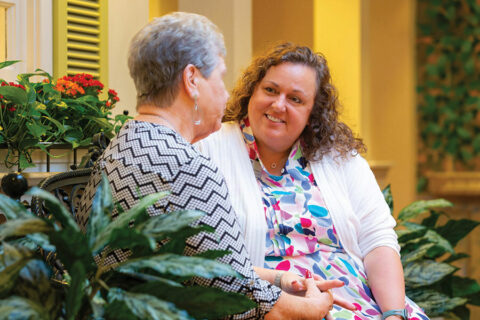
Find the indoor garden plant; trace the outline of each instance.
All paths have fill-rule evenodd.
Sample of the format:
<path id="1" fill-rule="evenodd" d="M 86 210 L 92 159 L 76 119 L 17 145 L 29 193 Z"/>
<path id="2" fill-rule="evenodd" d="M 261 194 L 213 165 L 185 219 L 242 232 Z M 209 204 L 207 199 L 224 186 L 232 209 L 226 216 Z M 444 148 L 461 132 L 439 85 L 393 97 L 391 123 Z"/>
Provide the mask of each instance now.
<path id="1" fill-rule="evenodd" d="M 225 251 L 207 251 L 195 256 L 182 256 L 186 238 L 201 232 L 212 232 L 211 227 L 191 225 L 205 214 L 197 211 L 183 211 L 150 217 L 145 209 L 168 194 L 164 193 L 148 195 L 127 212 L 123 212 L 112 222 L 111 213 L 115 205 L 113 201 L 108 181 L 104 175 L 95 195 L 86 234 L 81 231 L 69 211 L 51 194 L 37 188 L 30 190 L 29 194 L 41 197 L 45 201 L 50 217 L 44 218 L 35 216 L 20 203 L 0 194 L 0 209 L 7 217 L 7 222 L 0 226 L 0 319 L 202 319 L 219 318 L 230 314 L 239 313 L 255 307 L 255 303 L 241 294 L 224 292 L 217 288 L 183 285 L 193 277 L 213 278 L 226 276 L 240 277 L 231 267 L 213 260 L 229 253 Z M 38 247 L 48 251 L 55 251 L 58 259 L 66 270 L 60 282 L 53 282 L 51 278 L 54 269 L 43 260 L 43 256 L 39 254 Z M 126 261 L 113 265 L 105 266 L 102 262 L 107 253 L 117 248 L 131 249 L 133 253 Z"/>
<path id="2" fill-rule="evenodd" d="M 419 133 L 419 171 L 420 175 L 418 190 L 423 191 L 426 187 L 428 171 L 446 172 L 451 171 L 480 171 L 480 165 L 480 3 L 476 0 L 418 0 L 417 5 L 417 105 Z"/>
<path id="3" fill-rule="evenodd" d="M 467 219 L 454 220 L 448 218 L 447 214 L 437 209 L 453 206 L 450 202 L 442 199 L 424 200 L 414 202 L 402 209 L 398 214 L 396 231 L 401 248 L 402 264 L 404 269 L 406 292 L 407 296 L 417 303 L 430 317 L 441 316 L 448 319 L 456 319 L 469 320 L 470 314 L 466 304 L 480 306 L 480 286 L 476 280 L 466 277 L 459 276 L 455 274 L 458 269 L 451 263 L 469 256 L 467 254 L 455 252 L 454 248 L 456 244 L 478 226 L 480 222 Z M 389 186 L 383 192 L 393 214 L 393 201 Z M 419 220 L 421 214 L 429 214 L 424 219 Z M 442 217 L 447 218 L 445 223 L 441 223 Z"/>
<path id="4" fill-rule="evenodd" d="M 7 151 L 4 161 L 8 168 L 16 166 L 19 172 L 26 168 L 34 166 L 31 156 L 32 151 L 36 148 L 48 153 L 50 148 L 56 144 L 69 144 L 72 149 L 82 146 L 89 146 L 93 135 L 99 132 L 105 132 L 106 137 L 111 138 L 114 134 L 129 117 L 123 114 L 112 117 L 111 110 L 119 100 L 115 91 L 110 89 L 104 98 L 102 94 L 105 85 L 87 74 L 78 74 L 71 76 L 67 76 L 54 80 L 48 73 L 38 70 L 34 73 L 19 74 L 16 83 L 0 80 L 0 143 Z M 5 61 L 0 64 L 0 69 L 13 64 L 18 61 Z M 43 78 L 39 81 L 30 81 L 34 76 Z"/>

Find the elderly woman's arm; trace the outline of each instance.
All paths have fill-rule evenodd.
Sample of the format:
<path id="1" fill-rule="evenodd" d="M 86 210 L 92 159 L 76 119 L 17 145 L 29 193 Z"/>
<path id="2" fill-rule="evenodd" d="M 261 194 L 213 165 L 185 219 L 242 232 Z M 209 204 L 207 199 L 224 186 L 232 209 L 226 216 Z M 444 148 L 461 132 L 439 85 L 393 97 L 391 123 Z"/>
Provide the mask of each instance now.
<path id="1" fill-rule="evenodd" d="M 364 262 L 370 288 L 371 289 L 376 301 L 383 312 L 394 309 L 401 309 L 405 308 L 405 288 L 404 283 L 403 270 L 399 255 L 391 247 L 377 247 L 368 253 L 364 259 Z M 403 319 L 398 316 L 391 316 L 387 318 L 392 320 L 396 318 Z"/>

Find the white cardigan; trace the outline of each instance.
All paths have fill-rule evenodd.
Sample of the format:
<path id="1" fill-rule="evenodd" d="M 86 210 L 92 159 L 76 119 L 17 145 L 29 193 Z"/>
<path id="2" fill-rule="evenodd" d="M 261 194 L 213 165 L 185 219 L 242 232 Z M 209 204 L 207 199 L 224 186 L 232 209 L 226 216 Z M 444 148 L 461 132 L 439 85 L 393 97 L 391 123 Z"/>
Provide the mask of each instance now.
<path id="1" fill-rule="evenodd" d="M 346 160 L 325 155 L 321 160 L 310 163 L 317 185 L 321 191 L 342 245 L 347 252 L 355 261 L 364 272 L 363 257 L 373 249 L 380 246 L 389 246 L 399 253 L 399 247 L 396 234 L 393 229 L 396 223 L 390 212 L 373 174 L 364 158 L 359 155 L 353 155 Z M 202 153 L 210 157 L 217 165 L 224 176 L 228 187 L 232 203 L 245 236 L 246 244 L 253 265 L 263 267 L 265 251 L 265 240 L 267 229 L 261 195 L 245 145 L 241 131 L 237 123 L 224 123 L 219 131 L 196 144 Z"/>

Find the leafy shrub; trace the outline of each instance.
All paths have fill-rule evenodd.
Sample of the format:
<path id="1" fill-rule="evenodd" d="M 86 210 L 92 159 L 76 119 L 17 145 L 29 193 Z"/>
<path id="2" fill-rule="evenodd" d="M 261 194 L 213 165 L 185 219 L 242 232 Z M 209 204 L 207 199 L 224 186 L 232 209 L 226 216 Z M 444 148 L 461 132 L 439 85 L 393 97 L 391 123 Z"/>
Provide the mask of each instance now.
<path id="1" fill-rule="evenodd" d="M 480 222 L 467 219 L 454 220 L 450 219 L 444 224 L 439 224 L 439 218 L 447 214 L 436 209 L 449 207 L 453 204 L 443 199 L 415 201 L 401 210 L 398 215 L 396 231 L 401 250 L 407 296 L 417 303 L 430 316 L 441 316 L 451 319 L 469 319 L 470 315 L 466 304 L 480 305 L 480 286 L 476 280 L 456 275 L 457 267 L 453 266 L 452 262 L 469 257 L 468 254 L 455 252 L 454 248 L 458 242 L 470 233 Z M 389 186 L 382 191 L 393 213 L 393 200 Z M 416 222 L 420 215 L 429 213 L 420 223 Z"/>
<path id="2" fill-rule="evenodd" d="M 37 188 L 30 189 L 29 194 L 44 199 L 51 218 L 36 217 L 20 203 L 0 194 L 0 209 L 8 219 L 0 228 L 0 319 L 172 319 L 217 318 L 230 314 L 242 312 L 255 307 L 255 303 L 244 296 L 236 293 L 228 293 L 212 287 L 184 286 L 184 282 L 196 277 L 210 278 L 227 276 L 236 277 L 241 276 L 229 266 L 213 260 L 229 252 L 211 250 L 192 257 L 182 256 L 186 238 L 203 231 L 208 232 L 214 231 L 204 226 L 192 227 L 192 223 L 205 214 L 197 211 L 184 211 L 149 217 L 145 209 L 168 194 L 164 193 L 148 195 L 129 211 L 121 213 L 113 222 L 110 218 L 114 205 L 108 181 L 104 176 L 95 195 L 86 234 L 81 231 L 70 213 L 52 194 Z M 51 280 L 54 271 L 39 252 L 38 247 L 48 251 L 55 251 L 60 262 L 67 271 L 59 283 Z M 126 261 L 113 265 L 105 265 L 103 261 L 108 253 L 117 248 L 130 249 L 133 253 Z M 134 226 L 129 226 L 134 219 Z"/>
<path id="3" fill-rule="evenodd" d="M 116 92 L 112 89 L 108 90 L 106 100 L 100 98 L 105 85 L 88 74 L 77 74 L 73 76 L 67 76 L 54 80 L 48 73 L 38 70 L 34 73 L 19 74 L 17 83 L 0 80 L 0 144 L 6 146 L 7 154 L 4 160 L 7 167 L 18 166 L 20 171 L 26 168 L 36 166 L 32 163 L 31 152 L 35 149 L 40 149 L 47 153 L 49 147 L 56 143 L 63 143 L 71 145 L 72 149 L 82 146 L 90 145 L 94 134 L 102 132 L 110 139 L 115 134 L 129 117 L 123 114 L 112 117 L 112 109 L 119 100 Z M 17 61 L 0 62 L 1 69 L 17 62 Z M 44 80 L 36 82 L 30 79 L 35 76 L 40 76 Z"/>

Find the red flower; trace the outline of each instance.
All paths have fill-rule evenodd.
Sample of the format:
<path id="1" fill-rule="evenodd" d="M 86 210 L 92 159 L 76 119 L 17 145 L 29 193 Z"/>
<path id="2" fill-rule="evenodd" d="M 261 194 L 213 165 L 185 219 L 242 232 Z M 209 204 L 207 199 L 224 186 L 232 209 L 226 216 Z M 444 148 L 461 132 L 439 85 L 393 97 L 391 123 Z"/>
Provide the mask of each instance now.
<path id="1" fill-rule="evenodd" d="M 12 106 L 12 108 L 11 106 L 8 110 L 11 112 L 17 111 L 16 110 L 16 108 Z"/>
<path id="2" fill-rule="evenodd" d="M 109 95 L 116 96 L 118 95 L 116 91 L 112 89 L 109 89 L 108 92 Z"/>
<path id="3" fill-rule="evenodd" d="M 107 101 L 106 104 L 107 107 L 111 107 L 111 102 L 109 101 Z"/>
<path id="4" fill-rule="evenodd" d="M 15 84 L 14 82 L 6 83 L 8 82 L 3 82 L 2 81 L 1 86 L 12 86 L 20 88 L 24 90 L 25 90 L 25 87 L 24 86 L 20 84 Z"/>
<path id="5" fill-rule="evenodd" d="M 112 98 L 115 102 L 118 102 L 119 100 L 120 99 L 116 96 Z"/>

